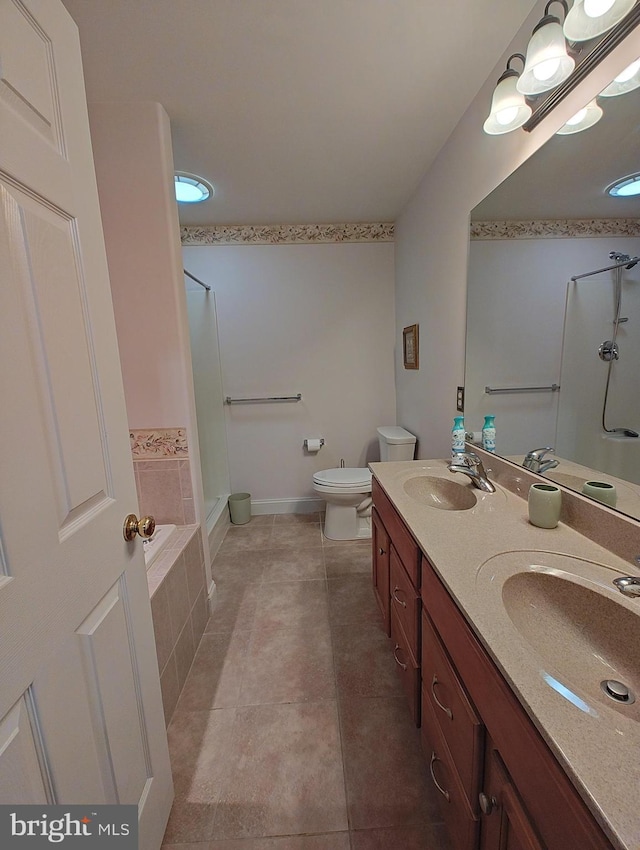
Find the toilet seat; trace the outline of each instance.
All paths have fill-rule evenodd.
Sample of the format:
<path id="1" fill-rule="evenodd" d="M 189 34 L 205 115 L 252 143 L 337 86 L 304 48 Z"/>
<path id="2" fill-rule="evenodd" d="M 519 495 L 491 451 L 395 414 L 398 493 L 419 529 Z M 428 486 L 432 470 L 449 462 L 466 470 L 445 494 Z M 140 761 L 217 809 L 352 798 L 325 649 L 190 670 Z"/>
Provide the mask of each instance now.
<path id="1" fill-rule="evenodd" d="M 316 472 L 313 476 L 314 488 L 321 491 L 339 493 L 367 493 L 371 491 L 371 484 L 372 476 L 371 471 L 365 468 L 336 468 Z"/>

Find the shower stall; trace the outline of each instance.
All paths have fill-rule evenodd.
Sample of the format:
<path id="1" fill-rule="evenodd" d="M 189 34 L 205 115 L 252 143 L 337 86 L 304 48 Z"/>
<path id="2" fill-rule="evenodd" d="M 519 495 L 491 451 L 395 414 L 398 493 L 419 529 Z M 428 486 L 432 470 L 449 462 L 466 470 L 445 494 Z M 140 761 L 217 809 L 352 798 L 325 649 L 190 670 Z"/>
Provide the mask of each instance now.
<path id="1" fill-rule="evenodd" d="M 640 258 L 612 251 L 609 256 L 612 263 L 602 268 L 572 277 L 567 288 L 561 375 L 562 392 L 559 401 L 556 445 L 557 453 L 584 465 L 640 484 L 640 309 Z"/>

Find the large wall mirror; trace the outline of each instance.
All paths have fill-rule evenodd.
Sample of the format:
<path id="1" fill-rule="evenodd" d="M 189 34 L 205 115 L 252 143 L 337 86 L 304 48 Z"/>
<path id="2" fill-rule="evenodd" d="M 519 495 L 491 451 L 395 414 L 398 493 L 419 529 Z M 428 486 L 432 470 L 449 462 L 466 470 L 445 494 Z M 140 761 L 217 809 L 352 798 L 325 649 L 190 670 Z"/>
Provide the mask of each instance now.
<path id="1" fill-rule="evenodd" d="M 555 136 L 472 211 L 469 258 L 465 382 L 465 424 L 468 431 L 480 430 L 485 414 L 496 415 L 497 453 L 520 464 L 531 450 L 551 446 L 556 452 L 543 458 L 541 473 L 581 492 L 586 481 L 594 479 L 615 486 L 615 508 L 640 519 L 640 435 L 640 398 L 640 265 L 571 279 L 616 264 L 615 255 L 640 256 L 640 197 L 611 197 L 605 190 L 617 180 L 640 171 L 640 88 L 620 96 L 602 98 L 603 116 L 597 124 L 575 134 Z M 614 341 L 617 358 L 611 353 Z"/>

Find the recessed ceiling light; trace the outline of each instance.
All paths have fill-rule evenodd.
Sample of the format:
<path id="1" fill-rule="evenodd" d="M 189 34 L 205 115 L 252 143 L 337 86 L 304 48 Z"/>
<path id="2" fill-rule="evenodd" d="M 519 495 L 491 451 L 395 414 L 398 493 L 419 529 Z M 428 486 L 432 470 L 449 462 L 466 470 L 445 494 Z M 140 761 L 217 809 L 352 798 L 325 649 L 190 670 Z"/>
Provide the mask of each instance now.
<path id="1" fill-rule="evenodd" d="M 640 195 L 640 173 L 635 173 L 615 182 L 606 189 L 607 193 L 615 197 L 632 197 Z"/>
<path id="2" fill-rule="evenodd" d="M 175 172 L 174 176 L 176 200 L 180 203 L 199 203 L 205 201 L 214 195 L 215 191 L 212 185 L 202 178 L 194 174 L 183 172 Z"/>

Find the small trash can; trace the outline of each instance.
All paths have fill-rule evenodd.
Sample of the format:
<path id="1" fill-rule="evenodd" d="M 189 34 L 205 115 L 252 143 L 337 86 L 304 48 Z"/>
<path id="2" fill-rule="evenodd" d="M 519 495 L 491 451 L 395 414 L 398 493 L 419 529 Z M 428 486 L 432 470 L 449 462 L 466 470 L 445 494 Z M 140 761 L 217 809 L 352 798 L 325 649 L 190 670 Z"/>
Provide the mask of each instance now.
<path id="1" fill-rule="evenodd" d="M 231 521 L 234 524 L 245 524 L 249 522 L 251 517 L 251 494 L 247 493 L 236 493 L 229 496 L 229 506 Z"/>

